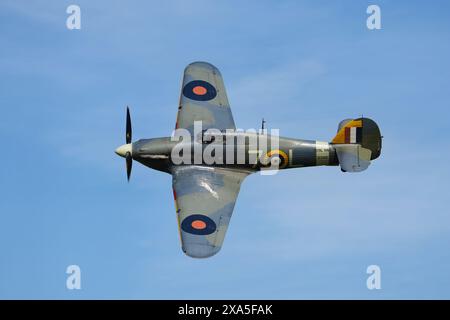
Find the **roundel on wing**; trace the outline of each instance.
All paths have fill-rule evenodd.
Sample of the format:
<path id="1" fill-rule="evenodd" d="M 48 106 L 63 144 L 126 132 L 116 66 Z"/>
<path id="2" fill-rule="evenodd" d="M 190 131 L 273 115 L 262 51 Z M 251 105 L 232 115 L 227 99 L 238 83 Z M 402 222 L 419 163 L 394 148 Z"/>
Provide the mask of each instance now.
<path id="1" fill-rule="evenodd" d="M 216 223 L 212 219 L 207 216 L 199 214 L 195 214 L 187 217 L 182 221 L 181 226 L 182 230 L 188 233 L 199 235 L 208 235 L 216 231 Z"/>
<path id="2" fill-rule="evenodd" d="M 186 84 L 183 89 L 183 95 L 188 98 L 193 100 L 202 101 L 206 101 L 211 100 L 215 98 L 217 94 L 216 88 L 208 82 L 201 80 L 195 80 Z"/>

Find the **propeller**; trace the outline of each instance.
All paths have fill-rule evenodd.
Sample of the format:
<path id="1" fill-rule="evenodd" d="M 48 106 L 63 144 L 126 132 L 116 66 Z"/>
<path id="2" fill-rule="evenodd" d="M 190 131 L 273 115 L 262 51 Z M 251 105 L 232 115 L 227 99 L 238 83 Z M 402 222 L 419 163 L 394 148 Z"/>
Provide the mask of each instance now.
<path id="1" fill-rule="evenodd" d="M 115 151 L 118 155 L 125 158 L 126 162 L 127 177 L 128 181 L 129 181 L 131 173 L 133 160 L 132 157 L 132 129 L 130 113 L 128 106 L 127 105 L 126 126 L 126 144 L 123 145 L 117 148 Z"/>
<path id="2" fill-rule="evenodd" d="M 126 125 L 126 145 L 131 144 L 132 138 L 132 131 L 131 118 L 129 108 L 127 105 Z M 132 167 L 132 156 L 130 150 L 125 153 L 126 164 L 127 176 L 127 180 L 129 181 L 131 173 Z"/>
<path id="3" fill-rule="evenodd" d="M 130 152 L 127 152 L 125 157 L 126 159 L 127 178 L 128 182 L 130 179 L 131 172 L 132 168 L 132 157 Z"/>
<path id="4" fill-rule="evenodd" d="M 131 143 L 132 139 L 132 130 L 131 121 L 130 112 L 128 106 L 127 107 L 126 125 L 126 144 L 127 144 Z"/>

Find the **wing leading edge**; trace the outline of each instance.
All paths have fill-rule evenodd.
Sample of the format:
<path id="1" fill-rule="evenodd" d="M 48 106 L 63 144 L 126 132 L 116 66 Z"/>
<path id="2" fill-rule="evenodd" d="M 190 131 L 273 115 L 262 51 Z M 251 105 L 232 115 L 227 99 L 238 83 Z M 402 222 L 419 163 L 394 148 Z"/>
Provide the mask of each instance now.
<path id="1" fill-rule="evenodd" d="M 178 167 L 174 167 L 172 174 L 173 178 L 173 189 L 183 251 L 189 256 L 197 258 L 204 258 L 209 257 L 217 253 L 221 248 L 231 217 L 240 188 L 241 183 L 248 174 L 247 172 L 218 168 L 213 168 L 197 166 L 182 166 Z"/>

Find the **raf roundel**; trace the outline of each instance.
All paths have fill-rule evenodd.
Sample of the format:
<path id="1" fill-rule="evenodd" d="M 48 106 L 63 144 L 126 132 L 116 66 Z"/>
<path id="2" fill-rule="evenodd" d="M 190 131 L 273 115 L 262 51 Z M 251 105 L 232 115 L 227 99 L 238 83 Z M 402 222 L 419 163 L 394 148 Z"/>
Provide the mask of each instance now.
<path id="1" fill-rule="evenodd" d="M 287 155 L 284 151 L 277 149 L 276 150 L 272 150 L 266 153 L 265 157 L 263 159 L 263 166 L 270 166 L 272 163 L 272 159 L 277 158 L 279 159 L 279 163 L 278 165 L 280 169 L 285 168 L 287 165 L 289 160 Z"/>
<path id="2" fill-rule="evenodd" d="M 183 89 L 183 95 L 188 98 L 192 100 L 201 101 L 207 101 L 211 100 L 215 98 L 217 94 L 216 88 L 208 82 L 201 80 L 195 80 L 186 84 Z"/>
<path id="3" fill-rule="evenodd" d="M 208 235 L 216 231 L 216 224 L 212 219 L 207 216 L 199 214 L 195 214 L 187 217 L 182 221 L 181 226 L 182 230 L 188 233 L 199 235 Z"/>

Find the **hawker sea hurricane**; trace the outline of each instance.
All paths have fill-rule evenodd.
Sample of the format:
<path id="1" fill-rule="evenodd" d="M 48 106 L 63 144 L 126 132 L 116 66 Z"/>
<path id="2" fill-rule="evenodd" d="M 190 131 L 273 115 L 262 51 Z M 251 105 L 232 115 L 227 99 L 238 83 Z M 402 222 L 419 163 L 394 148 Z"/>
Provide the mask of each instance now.
<path id="1" fill-rule="evenodd" d="M 174 197 L 182 248 L 186 255 L 197 258 L 206 258 L 215 254 L 221 249 L 242 181 L 250 173 L 315 166 L 339 166 L 343 172 L 358 172 L 367 169 L 371 161 L 379 157 L 381 150 L 381 135 L 377 124 L 372 120 L 364 117 L 343 120 L 339 123 L 336 136 L 329 142 L 288 138 L 270 134 L 266 130 L 244 132 L 236 129 L 221 74 L 217 68 L 207 62 L 196 62 L 187 66 L 184 72 L 175 130 L 171 137 L 144 139 L 132 142 L 132 134 L 130 114 L 127 107 L 126 128 L 126 144 L 116 149 L 116 153 L 126 159 L 127 176 L 129 180 L 133 160 L 138 161 L 145 166 L 171 174 Z"/>

